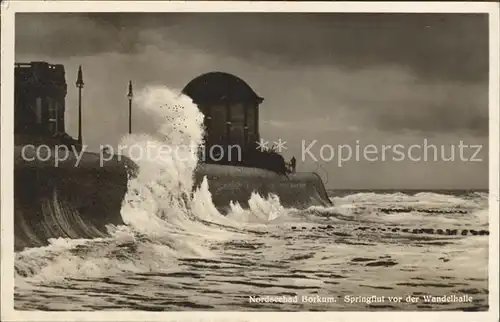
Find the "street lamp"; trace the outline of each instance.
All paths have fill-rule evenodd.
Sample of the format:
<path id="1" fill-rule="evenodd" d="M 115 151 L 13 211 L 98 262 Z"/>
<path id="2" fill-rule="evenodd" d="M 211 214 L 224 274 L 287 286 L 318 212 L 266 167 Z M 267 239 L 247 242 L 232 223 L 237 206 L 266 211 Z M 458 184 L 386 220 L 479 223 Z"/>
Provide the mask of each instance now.
<path id="1" fill-rule="evenodd" d="M 82 70 L 82 68 L 80 64 L 78 71 L 77 77 L 76 86 L 78 89 L 78 142 L 81 146 L 82 142 L 82 90 L 84 86 Z"/>
<path id="2" fill-rule="evenodd" d="M 132 132 L 132 105 L 133 93 L 132 82 L 131 80 L 129 81 L 128 92 L 127 96 L 129 103 L 129 134 L 133 133 Z"/>

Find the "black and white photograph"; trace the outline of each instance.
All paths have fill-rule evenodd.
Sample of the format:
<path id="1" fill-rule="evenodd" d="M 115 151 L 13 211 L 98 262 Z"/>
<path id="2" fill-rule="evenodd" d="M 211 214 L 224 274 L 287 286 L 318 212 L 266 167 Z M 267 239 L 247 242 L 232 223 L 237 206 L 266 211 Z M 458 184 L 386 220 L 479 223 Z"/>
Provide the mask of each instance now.
<path id="1" fill-rule="evenodd" d="M 12 290 L 12 310 L 34 312 L 175 311 L 218 312 L 442 312 L 485 312 L 483 321 L 498 320 L 498 278 L 492 285 L 491 262 L 498 267 L 498 92 L 492 95 L 492 78 L 498 80 L 498 43 L 492 44 L 492 18 L 498 19 L 498 4 L 482 4 L 485 9 L 424 12 L 371 10 L 314 10 L 314 4 L 287 11 L 287 2 L 281 2 L 282 10 L 254 10 L 217 9 L 205 3 L 185 10 L 163 9 L 161 0 L 157 11 L 124 11 L 130 3 L 115 1 L 117 10 L 99 10 L 100 4 L 87 13 L 74 4 L 44 4 L 52 10 L 16 11 L 15 0 L 1 14 L 15 24 L 11 32 L 2 29 L 2 56 L 10 49 L 11 55 L 2 59 L 2 220 L 12 217 L 11 226 L 2 221 L 2 258 L 11 251 Z M 5 234 L 12 234 L 12 245 L 4 248 Z M 14 35 L 14 40 L 5 42 L 4 35 Z"/>

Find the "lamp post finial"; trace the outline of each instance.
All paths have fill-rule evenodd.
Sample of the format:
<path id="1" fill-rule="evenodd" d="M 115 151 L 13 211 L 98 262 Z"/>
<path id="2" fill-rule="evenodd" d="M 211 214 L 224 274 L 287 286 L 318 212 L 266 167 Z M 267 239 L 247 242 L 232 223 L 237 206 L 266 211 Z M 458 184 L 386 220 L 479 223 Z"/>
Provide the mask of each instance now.
<path id="1" fill-rule="evenodd" d="M 83 78 L 82 68 L 80 64 L 78 71 L 77 79 L 76 84 L 77 87 L 79 88 L 83 88 L 84 85 Z"/>
<path id="2" fill-rule="evenodd" d="M 133 91 L 132 82 L 130 79 L 128 88 L 128 92 L 127 96 L 130 101 L 133 97 Z"/>

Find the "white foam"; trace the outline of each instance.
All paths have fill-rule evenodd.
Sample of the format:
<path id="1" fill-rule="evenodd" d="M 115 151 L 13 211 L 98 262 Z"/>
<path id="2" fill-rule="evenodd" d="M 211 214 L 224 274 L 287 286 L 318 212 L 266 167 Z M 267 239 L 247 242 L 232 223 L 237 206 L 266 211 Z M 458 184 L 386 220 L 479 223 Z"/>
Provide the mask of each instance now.
<path id="1" fill-rule="evenodd" d="M 249 209 L 243 209 L 239 203 L 231 203 L 228 216 L 222 216 L 213 205 L 208 183 L 205 177 L 198 189 L 192 193 L 194 171 L 198 163 L 197 152 L 203 136 L 202 122 L 204 116 L 189 99 L 166 88 L 155 87 L 146 89 L 138 95 L 138 105 L 144 110 L 166 120 L 152 135 L 137 134 L 125 136 L 121 143 L 122 147 L 136 146 L 149 151 L 149 155 L 135 160 L 139 167 L 137 177 L 129 180 L 127 193 L 122 206 L 121 214 L 126 226 L 109 226 L 110 238 L 87 240 L 56 239 L 48 246 L 16 253 L 16 265 L 17 277 L 26 276 L 32 279 L 45 280 L 59 279 L 70 276 L 87 277 L 118 274 L 122 272 L 136 272 L 165 269 L 175 267 L 177 258 L 187 256 L 210 257 L 216 256 L 210 249 L 210 244 L 234 238 L 245 239 L 245 227 L 257 228 L 272 225 L 277 227 L 288 221 L 300 220 L 306 223 L 308 216 L 336 214 L 339 221 L 347 218 L 377 221 L 426 224 L 461 223 L 484 224 L 488 221 L 487 196 L 477 195 L 472 199 L 433 193 L 418 193 L 412 196 L 401 193 L 386 194 L 360 193 L 333 199 L 335 206 L 329 208 L 312 207 L 305 211 L 283 208 L 277 195 L 265 197 L 253 192 L 249 201 Z M 433 207 L 470 209 L 472 213 L 464 215 L 453 214 L 449 216 L 423 215 L 419 213 L 401 214 L 381 214 L 376 208 L 393 206 L 425 208 Z M 180 144 L 186 146 L 176 155 L 164 155 L 161 151 L 166 146 L 173 147 Z M 124 149 L 124 154 L 134 158 L 128 149 Z"/>

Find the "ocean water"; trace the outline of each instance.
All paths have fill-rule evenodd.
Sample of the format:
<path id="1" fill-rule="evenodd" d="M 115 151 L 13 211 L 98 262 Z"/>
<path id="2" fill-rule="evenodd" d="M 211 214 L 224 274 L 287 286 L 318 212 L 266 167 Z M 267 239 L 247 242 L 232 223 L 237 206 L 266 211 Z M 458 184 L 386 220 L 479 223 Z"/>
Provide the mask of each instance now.
<path id="1" fill-rule="evenodd" d="M 304 210 L 282 208 L 278 196 L 251 195 L 248 210 L 235 203 L 227 216 L 221 215 L 212 203 L 207 180 L 191 195 L 192 175 L 197 163 L 196 146 L 182 151 L 187 158 L 156 158 L 149 156 L 138 161 L 139 175 L 129 181 L 128 193 L 123 203 L 121 214 L 126 226 L 108 226 L 110 237 L 90 240 L 53 239 L 48 246 L 26 249 L 15 254 L 15 310 L 127 310 L 170 311 L 193 310 L 298 311 L 421 310 L 488 310 L 488 235 L 471 235 L 470 230 L 488 230 L 488 192 L 379 191 L 375 192 L 331 191 L 332 208 L 314 207 Z M 166 121 L 155 135 L 135 135 L 124 138 L 123 144 L 148 145 L 154 151 L 164 144 L 172 146 L 193 142 L 200 143 L 203 135 L 201 114 L 193 104 L 165 88 L 148 88 L 139 97 L 140 106 Z M 458 234 L 414 233 L 412 229 L 457 230 Z M 434 296 L 437 302 L 432 302 L 428 296 Z"/>

